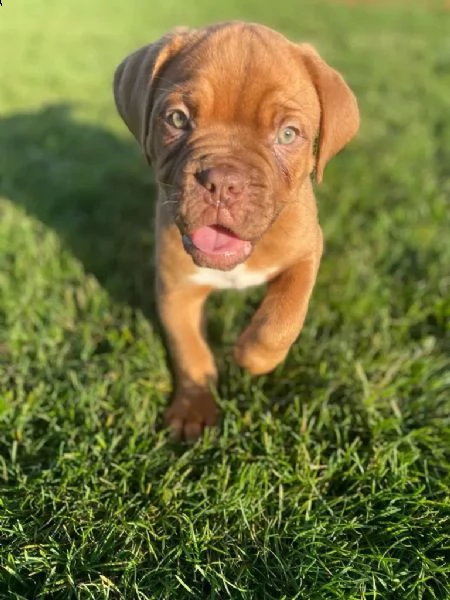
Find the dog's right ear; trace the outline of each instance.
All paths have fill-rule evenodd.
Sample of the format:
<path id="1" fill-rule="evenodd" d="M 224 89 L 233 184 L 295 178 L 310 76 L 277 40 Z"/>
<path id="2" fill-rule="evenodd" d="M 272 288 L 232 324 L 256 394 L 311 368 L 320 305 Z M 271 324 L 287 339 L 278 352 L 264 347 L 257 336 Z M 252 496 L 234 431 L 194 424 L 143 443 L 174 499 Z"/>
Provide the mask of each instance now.
<path id="1" fill-rule="evenodd" d="M 185 45 L 186 37 L 192 30 L 185 28 L 178 28 L 169 33 L 156 42 L 139 49 L 124 59 L 115 71 L 113 88 L 116 105 L 119 113 L 131 132 L 145 151 L 146 147 L 155 81 L 169 61 L 174 58 Z"/>

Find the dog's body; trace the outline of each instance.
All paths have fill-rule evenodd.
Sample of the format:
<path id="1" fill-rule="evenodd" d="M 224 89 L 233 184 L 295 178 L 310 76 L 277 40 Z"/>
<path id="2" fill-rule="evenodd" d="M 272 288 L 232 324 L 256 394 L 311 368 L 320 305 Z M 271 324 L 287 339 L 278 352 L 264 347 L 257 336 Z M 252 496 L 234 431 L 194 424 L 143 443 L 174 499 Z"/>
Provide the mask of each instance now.
<path id="1" fill-rule="evenodd" d="M 157 239 L 157 302 L 175 367 L 176 389 L 167 418 L 176 435 L 194 439 L 206 425 L 215 424 L 218 414 L 210 388 L 216 377 L 215 363 L 202 333 L 202 313 L 205 300 L 214 289 L 241 288 L 268 283 L 267 294 L 248 327 L 237 341 L 234 355 L 238 363 L 254 374 L 267 373 L 282 361 L 302 328 L 322 255 L 322 238 L 310 175 L 315 168 L 320 183 L 326 162 L 354 136 L 360 123 L 356 100 L 341 76 L 327 65 L 309 45 L 295 45 L 277 33 L 263 26 L 234 22 L 197 30 L 177 30 L 126 58 L 116 71 L 114 90 L 118 110 L 155 169 L 159 190 L 156 225 Z M 316 158 L 313 145 L 320 131 Z"/>

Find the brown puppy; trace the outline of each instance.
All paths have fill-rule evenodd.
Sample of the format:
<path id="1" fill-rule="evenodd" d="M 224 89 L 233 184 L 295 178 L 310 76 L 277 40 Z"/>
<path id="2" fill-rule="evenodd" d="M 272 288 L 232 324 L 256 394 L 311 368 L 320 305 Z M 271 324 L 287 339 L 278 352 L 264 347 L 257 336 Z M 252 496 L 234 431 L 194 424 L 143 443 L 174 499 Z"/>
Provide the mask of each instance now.
<path id="1" fill-rule="evenodd" d="M 314 169 L 320 183 L 326 162 L 347 144 L 360 127 L 357 101 L 341 76 L 323 61 L 311 46 L 293 44 L 280 34 L 261 25 L 232 22 L 197 30 L 179 29 L 128 56 L 115 71 L 114 91 L 118 111 L 154 167 L 159 189 L 157 208 L 157 301 L 175 366 L 176 387 L 173 401 L 167 412 L 167 420 L 177 437 L 196 438 L 206 426 L 215 424 L 219 415 L 210 389 L 217 376 L 213 358 L 202 333 L 202 307 L 212 290 L 268 284 L 266 297 L 235 346 L 235 359 L 253 374 L 267 373 L 282 361 L 302 329 L 322 253 L 322 239 L 310 175 Z"/>

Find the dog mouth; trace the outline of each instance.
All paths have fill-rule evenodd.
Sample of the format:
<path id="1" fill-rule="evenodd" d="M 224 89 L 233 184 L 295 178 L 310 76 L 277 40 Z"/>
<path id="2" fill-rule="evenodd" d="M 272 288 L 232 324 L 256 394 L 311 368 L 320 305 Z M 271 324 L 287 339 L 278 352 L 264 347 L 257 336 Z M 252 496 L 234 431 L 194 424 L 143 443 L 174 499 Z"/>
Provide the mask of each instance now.
<path id="1" fill-rule="evenodd" d="M 219 269 L 222 270 L 229 270 L 246 259 L 251 253 L 253 249 L 253 245 L 251 241 L 244 240 L 229 229 L 220 225 L 210 225 L 200 227 L 187 234 L 182 235 L 185 250 L 191 255 L 195 263 L 199 266 Z"/>

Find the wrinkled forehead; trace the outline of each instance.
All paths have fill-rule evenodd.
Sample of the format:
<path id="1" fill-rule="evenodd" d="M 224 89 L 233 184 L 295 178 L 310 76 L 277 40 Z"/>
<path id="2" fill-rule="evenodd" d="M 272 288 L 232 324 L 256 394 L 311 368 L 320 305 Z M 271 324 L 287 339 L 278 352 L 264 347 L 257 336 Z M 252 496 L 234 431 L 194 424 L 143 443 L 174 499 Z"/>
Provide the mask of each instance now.
<path id="1" fill-rule="evenodd" d="M 237 24 L 222 28 L 209 30 L 201 37 L 191 42 L 169 68 L 166 74 L 173 81 L 172 100 L 182 102 L 195 112 L 200 111 L 205 118 L 209 116 L 222 121 L 251 121 L 262 112 L 271 113 L 303 113 L 307 116 L 318 111 L 318 102 L 314 87 L 295 46 L 278 33 L 255 26 Z"/>

